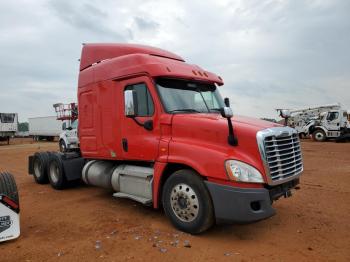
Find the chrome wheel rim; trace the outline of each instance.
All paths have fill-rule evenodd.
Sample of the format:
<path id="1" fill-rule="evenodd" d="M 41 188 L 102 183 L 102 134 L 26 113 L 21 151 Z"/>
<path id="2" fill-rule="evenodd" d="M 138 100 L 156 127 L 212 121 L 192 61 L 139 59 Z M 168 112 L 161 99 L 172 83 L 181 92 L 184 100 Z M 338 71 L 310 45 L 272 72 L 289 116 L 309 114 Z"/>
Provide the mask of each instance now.
<path id="1" fill-rule="evenodd" d="M 61 152 L 65 152 L 65 146 L 63 142 L 60 143 L 61 147 Z"/>
<path id="2" fill-rule="evenodd" d="M 315 134 L 316 141 L 317 140 L 322 140 L 324 137 L 323 133 L 319 132 Z"/>
<path id="3" fill-rule="evenodd" d="M 35 177 L 39 178 L 40 177 L 41 169 L 41 163 L 37 158 L 34 162 L 34 173 Z"/>
<path id="4" fill-rule="evenodd" d="M 57 183 L 59 179 L 59 169 L 58 165 L 54 162 L 50 165 L 50 176 L 51 180 L 53 183 Z"/>
<path id="5" fill-rule="evenodd" d="M 173 187 L 170 196 L 170 201 L 172 209 L 177 218 L 184 222 L 191 222 L 197 218 L 199 210 L 199 205 L 198 198 L 195 192 L 189 185 L 181 183 Z"/>

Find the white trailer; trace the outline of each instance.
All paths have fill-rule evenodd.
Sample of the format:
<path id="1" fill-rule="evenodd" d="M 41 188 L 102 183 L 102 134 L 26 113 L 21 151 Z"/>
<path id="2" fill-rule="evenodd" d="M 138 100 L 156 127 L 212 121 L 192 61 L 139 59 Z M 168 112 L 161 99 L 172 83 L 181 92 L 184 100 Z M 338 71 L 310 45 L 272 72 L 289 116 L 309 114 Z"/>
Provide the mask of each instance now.
<path id="1" fill-rule="evenodd" d="M 17 113 L 0 113 L 0 141 L 7 141 L 9 145 L 9 139 L 15 135 L 18 130 L 18 117 Z"/>
<path id="2" fill-rule="evenodd" d="M 64 130 L 62 128 L 63 122 L 61 121 L 56 119 L 56 116 L 47 116 L 45 117 L 41 117 L 29 118 L 29 135 L 33 137 L 34 140 L 44 140 L 53 141 L 55 137 L 59 137 L 60 133 Z"/>

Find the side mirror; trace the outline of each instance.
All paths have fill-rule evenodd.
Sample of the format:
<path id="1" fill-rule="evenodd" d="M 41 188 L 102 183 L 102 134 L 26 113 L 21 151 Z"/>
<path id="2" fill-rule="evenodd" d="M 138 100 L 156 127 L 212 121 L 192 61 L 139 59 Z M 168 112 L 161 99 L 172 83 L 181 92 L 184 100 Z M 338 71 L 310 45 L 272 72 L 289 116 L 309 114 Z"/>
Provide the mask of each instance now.
<path id="1" fill-rule="evenodd" d="M 233 112 L 231 108 L 226 106 L 227 107 L 223 107 L 221 110 L 221 115 L 225 118 L 231 118 L 233 116 Z"/>
<path id="2" fill-rule="evenodd" d="M 225 118 L 231 118 L 233 116 L 233 112 L 231 108 L 230 107 L 230 103 L 229 98 L 225 97 L 227 98 L 224 98 L 225 108 L 224 106 L 221 110 L 221 115 Z"/>
<path id="3" fill-rule="evenodd" d="M 62 130 L 66 130 L 66 123 L 65 121 L 62 125 Z"/>
<path id="4" fill-rule="evenodd" d="M 133 118 L 134 117 L 137 115 L 137 99 L 136 92 L 133 90 L 125 90 L 124 93 L 124 100 L 125 112 L 125 116 Z"/>
<path id="5" fill-rule="evenodd" d="M 226 107 L 230 107 L 230 102 L 228 97 L 226 97 L 225 99 L 224 97 L 224 102 L 226 106 Z"/>
<path id="6" fill-rule="evenodd" d="M 224 101 L 225 105 L 226 106 L 221 109 L 221 115 L 225 118 L 227 119 L 228 124 L 229 134 L 227 138 L 228 144 L 232 146 L 237 146 L 238 144 L 238 140 L 234 133 L 233 126 L 231 119 L 233 116 L 233 112 L 230 106 L 230 103 L 229 98 L 225 98 Z"/>
<path id="7" fill-rule="evenodd" d="M 283 118 L 287 118 L 291 116 L 291 115 L 290 111 L 286 109 L 282 109 L 281 111 L 280 109 L 280 116 Z"/>

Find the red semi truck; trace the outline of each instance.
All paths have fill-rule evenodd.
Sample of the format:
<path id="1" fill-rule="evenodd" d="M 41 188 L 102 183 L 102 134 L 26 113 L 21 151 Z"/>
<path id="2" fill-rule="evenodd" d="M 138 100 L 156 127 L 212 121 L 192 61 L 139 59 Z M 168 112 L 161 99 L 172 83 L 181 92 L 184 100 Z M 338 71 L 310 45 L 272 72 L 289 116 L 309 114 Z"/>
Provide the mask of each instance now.
<path id="1" fill-rule="evenodd" d="M 84 44 L 82 51 L 78 84 L 79 128 L 80 152 L 65 153 L 53 152 L 38 152 L 29 157 L 29 173 L 34 175 L 36 183 L 50 183 L 54 189 L 63 189 L 71 182 L 82 179 L 87 184 L 113 189 L 113 197 L 129 198 L 156 208 L 162 207 L 174 226 L 183 231 L 195 234 L 205 231 L 215 223 L 244 223 L 257 221 L 271 216 L 276 213 L 271 203 L 282 196 L 287 197 L 291 195 L 291 191 L 299 182 L 299 178 L 303 170 L 301 150 L 297 132 L 291 128 L 247 117 L 233 116 L 227 99 L 222 99 L 218 88 L 224 84 L 222 78 L 187 62 L 181 57 L 168 51 L 146 46 L 127 44 Z"/>

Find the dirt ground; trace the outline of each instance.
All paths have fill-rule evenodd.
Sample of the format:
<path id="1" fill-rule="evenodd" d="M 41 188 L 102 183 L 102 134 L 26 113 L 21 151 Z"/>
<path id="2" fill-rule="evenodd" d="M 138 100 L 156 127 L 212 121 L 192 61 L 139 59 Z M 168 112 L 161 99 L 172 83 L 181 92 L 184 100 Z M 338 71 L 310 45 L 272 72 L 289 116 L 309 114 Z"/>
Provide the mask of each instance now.
<path id="1" fill-rule="evenodd" d="M 27 156 L 39 150 L 57 150 L 57 144 L 45 142 L 35 143 L 26 139 L 20 139 L 12 142 L 10 146 L 0 143 L 0 171 L 9 171 L 14 174 L 19 187 L 21 211 L 21 237 L 14 241 L 0 243 L 0 261 L 159 261 L 350 261 L 350 143 L 340 144 L 331 142 L 319 143 L 308 141 L 302 143 L 305 170 L 302 176 L 300 189 L 295 191 L 291 198 L 278 200 L 274 205 L 278 213 L 274 217 L 253 224 L 243 225 L 217 226 L 200 236 L 192 236 L 175 230 L 162 211 L 143 206 L 130 200 L 113 198 L 111 191 L 82 185 L 77 187 L 61 191 L 54 190 L 48 185 L 35 184 L 32 177 L 27 174 Z M 185 241 L 189 242 L 190 247 L 183 246 Z"/>

